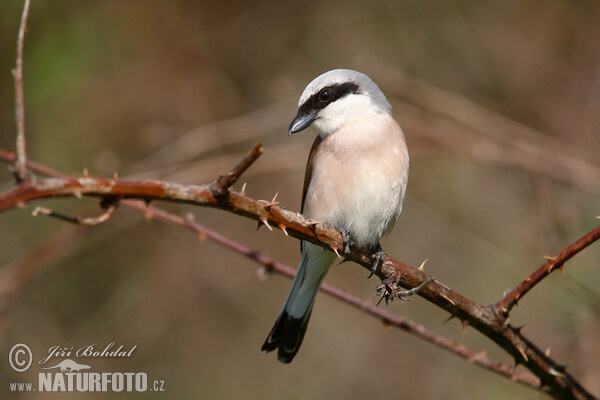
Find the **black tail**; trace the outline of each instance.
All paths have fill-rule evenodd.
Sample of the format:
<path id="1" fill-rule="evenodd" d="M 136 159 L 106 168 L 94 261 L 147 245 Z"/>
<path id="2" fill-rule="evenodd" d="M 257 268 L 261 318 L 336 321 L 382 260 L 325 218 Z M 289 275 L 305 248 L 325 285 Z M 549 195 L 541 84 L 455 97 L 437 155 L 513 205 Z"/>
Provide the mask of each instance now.
<path id="1" fill-rule="evenodd" d="M 270 352 L 278 348 L 278 359 L 283 363 L 290 363 L 298 351 L 301 345 L 306 332 L 312 308 L 312 305 L 303 318 L 295 318 L 290 315 L 284 310 L 279 316 L 261 349 L 264 352 Z"/>
<path id="2" fill-rule="evenodd" d="M 278 360 L 284 363 L 290 363 L 298 351 L 305 335 L 308 323 L 313 307 L 316 295 L 326 273 L 335 257 L 333 253 L 311 244 L 303 242 L 303 250 L 301 262 L 285 302 L 277 319 L 261 350 L 265 353 L 278 349 Z"/>

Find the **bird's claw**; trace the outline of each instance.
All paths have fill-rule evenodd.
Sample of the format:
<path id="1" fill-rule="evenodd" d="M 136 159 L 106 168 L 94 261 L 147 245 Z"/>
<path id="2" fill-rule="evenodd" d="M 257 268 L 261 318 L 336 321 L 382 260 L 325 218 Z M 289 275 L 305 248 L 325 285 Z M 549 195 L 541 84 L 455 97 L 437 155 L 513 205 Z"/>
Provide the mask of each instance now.
<path id="1" fill-rule="evenodd" d="M 367 279 L 371 278 L 382 264 L 385 259 L 386 255 L 385 253 L 379 244 L 378 243 L 376 250 L 371 257 L 372 261 L 373 261 L 372 266 L 371 272 L 367 278 Z"/>
<path id="2" fill-rule="evenodd" d="M 377 304 L 378 306 L 382 300 L 386 301 L 387 305 L 389 301 L 393 301 L 395 297 L 401 299 L 404 297 L 408 297 L 414 295 L 418 293 L 426 286 L 430 283 L 434 281 L 434 279 L 428 279 L 419 285 L 409 290 L 405 290 L 399 286 L 398 286 L 397 282 L 383 282 L 380 286 L 376 288 L 376 295 L 381 297 Z"/>

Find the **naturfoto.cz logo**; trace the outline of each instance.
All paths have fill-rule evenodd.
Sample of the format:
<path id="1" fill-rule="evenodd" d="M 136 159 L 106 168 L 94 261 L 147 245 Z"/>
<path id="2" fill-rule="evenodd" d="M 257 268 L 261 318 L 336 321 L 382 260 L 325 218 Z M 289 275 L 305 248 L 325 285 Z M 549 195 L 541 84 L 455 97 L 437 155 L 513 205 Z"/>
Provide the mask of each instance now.
<path id="1" fill-rule="evenodd" d="M 61 361 L 56 360 L 38 371 L 37 387 L 33 382 L 10 382 L 9 387 L 10 391 L 15 392 L 129 392 L 164 391 L 164 380 L 154 380 L 149 388 L 147 374 L 143 372 L 94 372 L 92 367 L 86 363 L 80 363 L 68 358 Z M 122 345 L 117 348 L 113 342 L 102 349 L 98 349 L 97 345 L 89 345 L 78 349 L 55 346 L 49 348 L 47 356 L 39 361 L 38 365 L 43 365 L 54 358 L 61 357 L 89 358 L 116 357 L 131 357 L 137 345 L 127 350 Z M 31 367 L 33 360 L 33 353 L 27 344 L 20 343 L 13 346 L 9 353 L 9 364 L 14 371 L 21 373 L 26 371 Z"/>

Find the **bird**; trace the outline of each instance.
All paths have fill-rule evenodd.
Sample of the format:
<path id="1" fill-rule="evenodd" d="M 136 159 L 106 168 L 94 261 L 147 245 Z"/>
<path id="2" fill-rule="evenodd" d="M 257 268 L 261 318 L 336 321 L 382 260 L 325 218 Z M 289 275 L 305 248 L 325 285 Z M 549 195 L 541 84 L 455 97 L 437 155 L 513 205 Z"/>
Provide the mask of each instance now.
<path id="1" fill-rule="evenodd" d="M 392 230 L 402 210 L 408 179 L 409 157 L 403 131 L 392 115 L 392 107 L 383 92 L 365 73 L 347 69 L 336 69 L 323 73 L 307 85 L 299 100 L 297 114 L 287 130 L 290 136 L 313 126 L 317 135 L 310 150 L 305 175 L 300 212 L 312 220 L 327 223 L 342 233 L 346 256 L 351 245 L 367 249 L 374 255 L 372 275 L 384 254 L 379 242 L 381 238 Z M 268 353 L 278 348 L 278 360 L 286 364 L 291 362 L 301 346 L 317 294 L 325 276 L 336 257 L 336 253 L 306 241 L 301 241 L 301 260 L 287 297 L 274 325 L 260 351 Z"/>

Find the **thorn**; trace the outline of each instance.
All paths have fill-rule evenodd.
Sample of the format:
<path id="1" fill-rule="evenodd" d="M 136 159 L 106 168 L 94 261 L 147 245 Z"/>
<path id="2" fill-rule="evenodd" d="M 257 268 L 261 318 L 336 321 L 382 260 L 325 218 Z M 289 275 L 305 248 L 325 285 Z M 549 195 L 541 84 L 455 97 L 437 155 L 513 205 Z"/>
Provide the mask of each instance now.
<path id="1" fill-rule="evenodd" d="M 424 267 L 426 263 L 427 263 L 429 259 L 428 258 L 424 260 L 418 268 L 418 270 L 424 272 Z"/>
<path id="2" fill-rule="evenodd" d="M 113 175 L 113 179 L 116 180 L 120 179 L 119 178 L 118 173 L 115 171 Z"/>
<path id="3" fill-rule="evenodd" d="M 82 199 L 82 197 L 83 197 L 81 192 L 77 190 L 73 192 L 74 196 L 78 199 Z"/>
<path id="4" fill-rule="evenodd" d="M 273 231 L 272 227 L 271 227 L 266 218 L 261 218 L 260 221 L 271 231 Z"/>
<path id="5" fill-rule="evenodd" d="M 453 301 L 444 294 L 441 294 L 440 296 L 445 299 L 453 305 L 455 306 L 456 305 L 454 301 Z"/>
<path id="6" fill-rule="evenodd" d="M 559 268 L 563 276 L 565 275 L 564 266 L 562 265 L 560 265 Z"/>
<path id="7" fill-rule="evenodd" d="M 527 282 L 531 281 L 532 278 L 529 276 L 523 280 L 525 281 L 523 282 Z"/>
<path id="8" fill-rule="evenodd" d="M 17 203 L 17 207 L 21 209 L 24 209 L 26 206 L 25 202 L 24 202 L 21 201 Z"/>
<path id="9" fill-rule="evenodd" d="M 308 222 L 308 226 L 311 227 L 315 227 L 322 222 L 320 221 L 315 221 L 311 220 Z"/>
<path id="10" fill-rule="evenodd" d="M 464 335 L 465 331 L 469 324 L 468 321 L 464 320 L 462 322 L 462 335 Z"/>
<path id="11" fill-rule="evenodd" d="M 88 176 L 89 178 L 89 175 L 87 167 L 83 169 L 83 176 L 87 178 Z"/>
<path id="12" fill-rule="evenodd" d="M 546 349 L 544 353 L 546 357 L 550 357 L 550 353 L 551 351 L 549 347 L 547 348 Z"/>
<path id="13" fill-rule="evenodd" d="M 279 224 L 278 226 L 283 233 L 287 236 L 289 236 L 288 231 L 287 233 L 286 226 L 283 224 Z"/>
<path id="14" fill-rule="evenodd" d="M 341 255 L 339 253 L 337 248 L 332 246 L 331 248 L 336 255 L 337 255 L 338 259 L 342 259 Z"/>
<path id="15" fill-rule="evenodd" d="M 513 382 L 516 382 L 517 380 L 517 371 L 515 367 L 512 372 L 510 376 L 510 380 Z"/>
<path id="16" fill-rule="evenodd" d="M 259 281 L 265 281 L 270 278 L 271 274 L 269 269 L 267 267 L 263 266 L 263 267 L 258 268 L 256 272 L 258 277 Z"/>
<path id="17" fill-rule="evenodd" d="M 525 325 L 520 325 L 522 326 L 516 327 L 513 329 L 515 330 L 517 334 L 521 334 L 521 331 L 524 326 Z"/>
<path id="18" fill-rule="evenodd" d="M 144 213 L 144 217 L 146 221 L 148 221 L 152 220 L 153 216 L 153 214 L 150 209 L 146 209 Z"/>
<path id="19" fill-rule="evenodd" d="M 486 357 L 487 353 L 486 354 L 486 350 L 482 350 L 482 351 L 471 356 L 467 358 L 467 363 L 470 364 L 474 364 L 474 362 L 481 359 Z"/>
<path id="20" fill-rule="evenodd" d="M 271 208 L 271 207 L 280 204 L 276 201 L 277 195 L 278 197 L 278 191 L 270 202 L 263 201 L 266 203 L 265 207 L 267 210 Z"/>
<path id="21" fill-rule="evenodd" d="M 526 363 L 528 360 L 528 358 L 523 348 L 519 347 L 517 347 L 517 348 L 519 352 L 523 358 L 523 359 Z"/>
<path id="22" fill-rule="evenodd" d="M 36 206 L 34 210 L 32 212 L 32 217 L 37 217 L 40 213 L 44 213 L 45 208 L 38 206 Z"/>
<path id="23" fill-rule="evenodd" d="M 386 334 L 389 332 L 389 328 L 390 324 L 386 321 L 383 321 L 383 325 L 382 323 L 383 329 L 383 333 Z"/>
<path id="24" fill-rule="evenodd" d="M 247 184 L 245 181 L 242 186 L 242 188 L 240 192 L 241 197 L 242 196 L 246 196 L 246 188 Z"/>
<path id="25" fill-rule="evenodd" d="M 455 318 L 457 317 L 453 315 L 451 315 L 443 322 L 444 324 L 450 321 Z"/>
<path id="26" fill-rule="evenodd" d="M 568 365 L 566 364 L 560 364 L 558 365 L 557 366 L 557 370 L 561 371 L 562 372 L 566 371 L 566 369 Z"/>
<path id="27" fill-rule="evenodd" d="M 554 376 L 557 376 L 563 378 L 565 377 L 565 374 L 556 370 L 555 369 L 550 367 L 549 369 L 549 373 Z"/>

